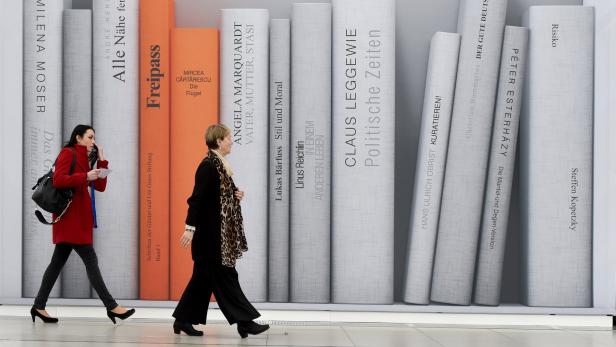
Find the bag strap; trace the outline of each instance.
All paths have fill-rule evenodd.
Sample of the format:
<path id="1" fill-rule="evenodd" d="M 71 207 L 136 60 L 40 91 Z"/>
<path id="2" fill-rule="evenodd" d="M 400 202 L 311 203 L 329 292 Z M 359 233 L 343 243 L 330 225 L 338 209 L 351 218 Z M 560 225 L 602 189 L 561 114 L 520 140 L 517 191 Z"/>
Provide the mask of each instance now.
<path id="1" fill-rule="evenodd" d="M 71 175 L 73 172 L 75 167 L 76 161 L 77 156 L 76 151 L 74 147 L 68 147 L 73 153 L 73 158 L 71 162 L 71 165 L 69 170 L 68 175 Z M 59 157 L 59 153 L 58 155 L 54 161 L 54 162 L 51 168 L 55 167 L 58 159 Z"/>
<path id="2" fill-rule="evenodd" d="M 37 208 L 35 211 L 35 215 L 40 222 L 46 225 L 52 225 L 60 221 L 61 217 L 63 216 L 70 206 L 72 202 L 72 200 L 71 199 L 63 211 L 60 215 L 56 217 L 56 219 L 50 222 L 47 221 L 42 214 Z"/>
<path id="3" fill-rule="evenodd" d="M 73 153 L 73 157 L 70 168 L 68 174 L 69 176 L 72 175 L 73 172 L 75 167 L 76 161 L 77 156 L 76 151 L 73 147 L 70 147 Z M 54 165 L 55 167 L 55 163 L 54 161 Z M 57 158 L 56 159 L 57 161 Z"/>

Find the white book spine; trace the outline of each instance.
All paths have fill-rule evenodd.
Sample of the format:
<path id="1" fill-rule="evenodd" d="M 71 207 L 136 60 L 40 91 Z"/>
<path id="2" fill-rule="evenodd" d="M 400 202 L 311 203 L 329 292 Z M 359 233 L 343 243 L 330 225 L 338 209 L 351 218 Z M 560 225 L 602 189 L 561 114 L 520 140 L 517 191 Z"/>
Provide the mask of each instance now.
<path id="1" fill-rule="evenodd" d="M 273 19 L 270 25 L 270 75 L 269 84 L 270 92 L 269 115 L 270 119 L 269 126 L 269 240 L 268 273 L 269 271 L 268 298 L 269 302 L 287 302 L 289 298 L 289 214 L 290 199 L 289 195 L 290 177 L 289 173 L 290 145 L 290 25 L 289 19 Z"/>
<path id="2" fill-rule="evenodd" d="M 240 282 L 246 295 L 252 301 L 263 302 L 267 300 L 267 240 L 268 162 L 268 105 L 269 101 L 268 88 L 269 73 L 268 69 L 269 11 L 262 9 L 221 9 L 220 39 L 221 121 L 231 128 L 234 145 L 229 159 L 236 173 L 233 178 L 239 189 L 246 191 L 246 196 L 242 203 L 244 226 L 249 250 L 237 264 Z"/>
<path id="3" fill-rule="evenodd" d="M 30 197 L 22 197 L 23 174 L 21 170 L 23 163 L 23 65 L 23 0 L 11 0 L 3 2 L 3 8 L 0 14 L 0 41 L 2 45 L 0 52 L 0 105 L 0 161 L 5 168 L 13 168 L 13 170 L 0 169 L 0 236 L 0 298 L 18 298 L 22 296 L 22 225 L 23 208 L 22 201 Z"/>
<path id="4" fill-rule="evenodd" d="M 529 33 L 527 28 L 507 26 L 505 30 L 500 68 L 500 75 L 494 119 L 494 123 L 487 177 L 486 191 L 481 228 L 474 296 L 474 303 L 484 305 L 498 305 L 500 300 L 501 284 L 511 197 L 521 105 L 527 58 Z"/>
<path id="5" fill-rule="evenodd" d="M 609 77 L 609 115 L 616 115 L 616 65 L 612 62 L 616 61 L 616 2 L 611 1 L 609 11 L 610 15 L 609 20 L 609 53 L 609 63 L 606 64 Z M 614 298 L 613 294 L 616 290 L 616 278 L 608 273 L 601 273 L 608 277 L 608 284 L 605 295 L 605 307 L 614 307 Z M 616 136 L 609 136 L 610 142 L 608 147 L 611 151 L 608 155 L 611 163 L 608 175 L 616 176 L 616 164 L 613 159 L 616 158 Z M 611 237 L 609 243 L 610 247 L 616 243 L 614 239 L 615 235 L 612 231 L 616 229 L 616 213 L 609 213 L 608 222 L 608 227 L 601 229 Z M 607 188 L 610 193 L 610 201 L 608 206 L 612 207 L 616 205 L 616 180 L 610 180 Z M 616 264 L 616 253 L 612 252 L 613 248 L 606 251 L 610 256 L 606 263 L 612 264 Z M 615 130 L 610 132 L 611 135 L 616 132 L 616 117 L 610 116 L 609 128 Z M 595 157 L 595 160 L 601 160 L 604 156 L 599 157 Z M 605 216 L 605 214 L 600 214 L 596 218 Z M 597 303 L 597 297 L 594 297 L 594 303 Z M 602 262 L 598 264 L 606 264 Z"/>
<path id="6" fill-rule="evenodd" d="M 332 36 L 333 40 L 333 86 L 332 143 L 332 302 L 339 303 L 391 304 L 394 299 L 394 218 L 395 128 L 395 0 L 334 0 L 332 4 L 333 12 Z"/>
<path id="7" fill-rule="evenodd" d="M 80 10 L 66 9 L 63 15 L 63 143 L 68 142 L 73 128 L 79 124 L 91 125 L 92 104 L 92 10 Z M 76 253 L 72 253 L 62 271 L 62 298 L 89 298 L 91 289 L 84 264 Z"/>
<path id="8" fill-rule="evenodd" d="M 96 203 L 98 228 L 94 230 L 94 243 L 98 256 L 100 269 L 110 293 L 120 299 L 138 299 L 138 271 L 139 248 L 138 209 L 138 178 L 139 110 L 138 97 L 139 93 L 138 16 L 138 0 L 95 0 L 93 4 L 93 125 L 95 129 L 97 143 L 103 147 L 105 156 L 113 172 L 108 179 L 106 191 L 102 193 L 96 193 Z"/>
<path id="9" fill-rule="evenodd" d="M 419 142 L 411 213 L 410 232 L 404 294 L 404 302 L 416 304 L 430 304 L 430 289 L 440 207 L 453 103 L 461 36 L 456 33 L 436 32 L 431 40 Z"/>
<path id="10" fill-rule="evenodd" d="M 452 119 L 439 223 L 431 291 L 431 300 L 445 303 L 467 305 L 471 303 L 476 254 L 481 217 L 494 111 L 495 98 L 507 4 L 507 0 L 486 1 L 482 0 L 469 0 L 464 3 L 461 23 L 462 35 Z"/>
<path id="11" fill-rule="evenodd" d="M 43 274 L 51 258 L 53 250 L 51 226 L 41 224 L 32 212 L 37 208 L 31 198 L 32 188 L 40 176 L 51 167 L 61 148 L 62 133 L 62 19 L 63 3 L 58 1 L 45 2 L 29 0 L 24 2 L 24 78 L 24 101 L 23 214 L 23 297 L 33 297 L 37 294 Z M 51 297 L 60 296 L 60 285 L 59 280 L 51 293 Z"/>
<path id="12" fill-rule="evenodd" d="M 616 244 L 616 235 L 613 231 L 616 227 L 616 215 L 612 212 L 616 204 L 616 182 L 611 178 L 616 176 L 616 137 L 612 135 L 616 130 L 616 67 L 613 63 L 616 59 L 616 1 L 602 0 L 584 0 L 583 5 L 595 7 L 595 15 L 594 98 L 593 171 L 593 284 L 593 307 L 610 308 L 615 306 L 616 278 L 613 274 L 616 261 L 616 252 L 612 252 Z"/>
<path id="13" fill-rule="evenodd" d="M 296 3 L 292 5 L 291 20 L 291 157 L 291 169 L 290 272 L 290 299 L 294 302 L 303 302 L 326 303 L 330 301 L 330 228 L 331 140 L 331 4 L 303 4 Z"/>
<path id="14" fill-rule="evenodd" d="M 530 306 L 579 307 L 592 306 L 592 136 L 593 116 L 593 43 L 594 9 L 590 7 L 572 6 L 530 6 L 526 20 L 530 31 L 527 90 L 521 130 L 520 179 L 523 198 L 521 206 L 524 220 L 524 259 L 522 271 L 525 284 L 524 302 Z"/>

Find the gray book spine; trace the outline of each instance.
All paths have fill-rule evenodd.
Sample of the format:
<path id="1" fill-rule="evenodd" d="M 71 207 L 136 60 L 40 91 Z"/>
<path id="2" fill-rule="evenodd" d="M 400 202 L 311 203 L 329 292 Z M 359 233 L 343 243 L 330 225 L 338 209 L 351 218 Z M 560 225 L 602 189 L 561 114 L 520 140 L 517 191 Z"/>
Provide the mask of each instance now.
<path id="1" fill-rule="evenodd" d="M 291 160 L 291 166 L 290 277 L 290 299 L 294 302 L 303 302 L 326 303 L 330 301 L 330 228 L 331 140 L 331 4 L 311 4 L 297 3 L 292 5 L 291 20 Z"/>
<path id="2" fill-rule="evenodd" d="M 21 28 L 23 28 L 23 0 L 9 0 L 3 2 L 3 8 L 0 14 L 0 41 L 2 45 L 0 52 L 0 105 L 0 148 L 0 161 L 4 168 L 16 168 L 12 170 L 4 169 L 0 170 L 0 233 L 0 298 L 18 298 L 22 296 L 22 225 L 23 207 L 22 203 L 23 195 L 22 187 L 23 183 L 23 173 L 21 169 L 23 164 L 23 37 Z"/>
<path id="3" fill-rule="evenodd" d="M 458 13 L 457 24 L 456 29 L 458 33 L 462 33 L 463 31 L 463 26 L 465 22 L 469 22 L 464 20 L 466 15 L 465 8 L 466 3 L 470 1 L 476 1 L 474 0 L 459 0 L 458 7 Z"/>
<path id="4" fill-rule="evenodd" d="M 517 144 L 519 121 L 527 59 L 529 32 L 527 28 L 507 26 L 505 30 L 500 68 L 499 87 L 498 85 L 491 149 L 487 174 L 486 194 L 484 203 L 478 254 L 474 296 L 474 303 L 484 305 L 499 305 L 508 221 Z"/>
<path id="5" fill-rule="evenodd" d="M 419 141 L 411 215 L 410 232 L 404 293 L 404 302 L 416 304 L 428 304 L 430 300 L 430 290 L 440 208 L 453 103 L 461 36 L 456 33 L 436 32 L 431 41 Z"/>
<path id="6" fill-rule="evenodd" d="M 268 178 L 268 129 L 269 116 L 268 112 L 269 94 L 268 82 L 269 76 L 268 68 L 269 12 L 263 9 L 221 9 L 220 42 L 220 80 L 221 122 L 226 124 L 231 128 L 234 144 L 229 159 L 236 173 L 233 178 L 239 189 L 246 191 L 246 196 L 242 202 L 242 209 L 245 231 L 249 250 L 237 264 L 240 282 L 246 295 L 251 301 L 262 302 L 267 301 L 267 256 Z"/>
<path id="7" fill-rule="evenodd" d="M 43 274 L 51 258 L 53 250 L 51 226 L 41 224 L 36 218 L 33 212 L 37 207 L 31 199 L 32 187 L 40 176 L 51 167 L 61 148 L 62 134 L 62 20 L 63 3 L 58 1 L 47 2 L 27 1 L 24 4 L 24 81 L 24 100 L 23 215 L 23 297 L 33 297 L 37 294 Z M 60 295 L 60 281 L 58 281 L 51 293 L 52 298 Z"/>
<path id="8" fill-rule="evenodd" d="M 616 174 L 616 167 L 613 163 L 616 156 L 616 138 L 613 134 L 616 128 L 616 70 L 613 65 L 616 58 L 616 1 L 594 0 L 584 0 L 583 5 L 595 7 L 594 86 L 594 122 L 593 145 L 593 271 L 593 307 L 610 308 L 614 306 L 614 294 L 616 290 L 616 278 L 613 274 L 616 261 L 616 252 L 613 251 L 616 244 L 616 235 L 613 231 L 616 227 L 616 221 L 613 217 L 616 189 L 613 178 Z M 605 264 L 611 264 L 609 268 L 605 268 Z"/>
<path id="9" fill-rule="evenodd" d="M 339 303 L 393 304 L 394 280 L 394 204 L 395 138 L 395 0 L 334 0 L 332 4 L 333 14 L 332 27 L 333 87 L 332 94 L 333 106 L 332 123 L 332 302 Z"/>
<path id="10" fill-rule="evenodd" d="M 63 15 L 63 143 L 68 142 L 73 128 L 79 124 L 91 124 L 92 104 L 92 10 L 80 10 L 66 9 Z M 82 261 L 74 251 L 66 263 L 62 272 L 62 298 L 90 298 L 90 285 L 85 268 Z"/>
<path id="11" fill-rule="evenodd" d="M 472 299 L 473 279 L 484 194 L 485 182 L 494 112 L 495 98 L 507 4 L 507 0 L 486 1 L 480 0 L 469 0 L 464 3 L 461 24 L 462 34 L 454 103 L 447 158 L 432 282 L 431 301 L 454 304 L 469 305 Z"/>
<path id="12" fill-rule="evenodd" d="M 593 47 L 594 9 L 590 7 L 572 6 L 531 6 L 525 20 L 531 32 L 529 44 L 528 79 L 522 125 L 520 181 L 522 190 L 523 240 L 524 261 L 522 268 L 525 289 L 523 301 L 530 306 L 575 307 L 588 307 L 592 305 L 592 228 L 593 62 Z"/>
<path id="13" fill-rule="evenodd" d="M 93 125 L 96 131 L 96 140 L 102 147 L 109 166 L 113 171 L 108 178 L 106 192 L 96 194 L 96 201 L 98 228 L 94 230 L 94 243 L 98 256 L 100 269 L 110 293 L 120 299 L 138 299 L 139 218 L 138 181 L 139 106 L 138 101 L 139 90 L 138 19 L 138 1 L 104 0 L 93 1 Z"/>
<path id="14" fill-rule="evenodd" d="M 269 126 L 269 240 L 268 270 L 269 274 L 268 293 L 268 301 L 273 302 L 287 302 L 289 298 L 289 214 L 290 199 L 289 195 L 290 177 L 289 173 L 290 145 L 290 25 L 289 19 L 273 19 L 270 25 L 270 77 L 269 82 L 270 94 L 269 115 L 270 119 Z"/>

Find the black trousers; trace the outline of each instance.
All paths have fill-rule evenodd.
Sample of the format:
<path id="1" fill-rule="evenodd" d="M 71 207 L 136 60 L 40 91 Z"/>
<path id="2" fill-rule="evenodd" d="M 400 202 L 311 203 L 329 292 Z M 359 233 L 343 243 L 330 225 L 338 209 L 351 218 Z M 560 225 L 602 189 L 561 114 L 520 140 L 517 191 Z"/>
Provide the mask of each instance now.
<path id="1" fill-rule="evenodd" d="M 34 302 L 34 307 L 41 310 L 44 310 L 50 293 L 62 269 L 69 257 L 73 248 L 84 262 L 90 283 L 97 293 L 107 309 L 111 310 L 118 306 L 118 305 L 108 291 L 101 275 L 96 254 L 92 245 L 83 245 L 64 243 L 57 243 L 51 261 L 44 274 L 40 288 Z"/>
<path id="2" fill-rule="evenodd" d="M 213 293 L 220 308 L 229 323 L 232 324 L 242 321 L 252 321 L 260 316 L 259 312 L 253 307 L 245 296 L 239 284 L 237 271 L 233 268 L 220 265 L 214 265 L 201 261 L 195 261 L 192 276 L 173 314 L 177 320 L 187 322 L 191 324 L 206 324 L 207 312 L 212 292 Z"/>

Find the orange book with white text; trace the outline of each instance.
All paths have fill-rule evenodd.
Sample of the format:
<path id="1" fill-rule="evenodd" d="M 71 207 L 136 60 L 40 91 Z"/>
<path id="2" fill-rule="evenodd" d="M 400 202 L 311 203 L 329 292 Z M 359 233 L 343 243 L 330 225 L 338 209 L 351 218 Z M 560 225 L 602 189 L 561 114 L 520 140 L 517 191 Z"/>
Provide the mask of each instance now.
<path id="1" fill-rule="evenodd" d="M 139 265 L 140 287 L 139 298 L 146 300 L 169 300 L 169 151 L 170 129 L 170 33 L 174 25 L 174 0 L 149 0 L 140 2 L 140 20 L 139 24 L 140 38 L 140 136 L 139 140 L 140 156 L 140 184 L 140 260 Z"/>
<path id="2" fill-rule="evenodd" d="M 204 136 L 207 127 L 218 122 L 219 118 L 219 37 L 217 29 L 203 28 L 176 28 L 171 31 L 171 99 L 171 136 L 170 205 L 170 233 L 171 267 L 170 298 L 178 301 L 191 276 L 193 265 L 190 248 L 181 248 L 179 241 L 184 229 L 187 210 L 187 200 L 193 190 L 195 170 L 207 152 Z"/>

